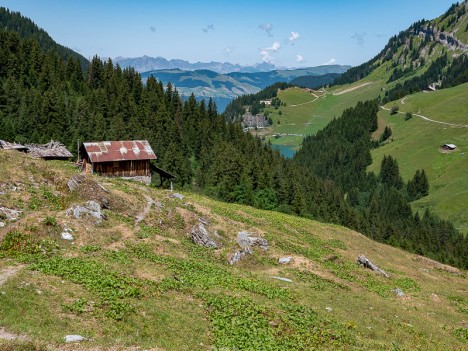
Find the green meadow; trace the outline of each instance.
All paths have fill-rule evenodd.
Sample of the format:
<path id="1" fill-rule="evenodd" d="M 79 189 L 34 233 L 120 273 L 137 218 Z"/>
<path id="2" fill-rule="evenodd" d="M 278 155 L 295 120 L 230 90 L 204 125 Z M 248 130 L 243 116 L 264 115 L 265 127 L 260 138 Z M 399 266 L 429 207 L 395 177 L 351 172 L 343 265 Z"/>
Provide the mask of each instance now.
<path id="1" fill-rule="evenodd" d="M 426 207 L 433 210 L 444 218 L 451 221 L 464 232 L 468 233 L 468 220 L 466 210 L 468 204 L 468 131 L 468 83 L 459 86 L 434 92 L 420 93 L 408 96 L 400 101 L 388 103 L 385 107 L 390 108 L 394 105 L 398 106 L 401 113 L 391 116 L 389 111 L 381 110 L 379 116 L 381 126 L 389 125 L 393 132 L 392 141 L 372 151 L 374 163 L 368 169 L 377 172 L 384 155 L 391 155 L 398 160 L 401 173 L 405 181 L 409 180 L 417 169 L 425 169 L 428 176 L 431 188 L 428 196 L 419 200 L 414 203 L 414 209 L 423 211 Z M 457 124 L 466 127 L 459 127 L 427 121 L 414 115 L 411 119 L 405 121 L 405 112 L 419 114 L 436 121 Z M 458 146 L 456 151 L 449 153 L 441 153 L 439 147 L 446 143 L 452 143 Z"/>

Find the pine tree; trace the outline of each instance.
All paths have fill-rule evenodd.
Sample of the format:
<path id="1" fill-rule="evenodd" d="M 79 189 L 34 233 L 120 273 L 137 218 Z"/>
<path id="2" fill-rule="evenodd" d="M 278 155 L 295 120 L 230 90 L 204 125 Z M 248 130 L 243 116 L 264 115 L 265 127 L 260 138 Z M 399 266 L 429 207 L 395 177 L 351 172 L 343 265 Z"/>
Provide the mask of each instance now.
<path id="1" fill-rule="evenodd" d="M 389 187 L 394 187 L 397 189 L 401 189 L 403 185 L 403 181 L 400 175 L 397 161 L 390 156 L 385 155 L 382 161 L 379 175 L 380 181 L 384 184 Z"/>

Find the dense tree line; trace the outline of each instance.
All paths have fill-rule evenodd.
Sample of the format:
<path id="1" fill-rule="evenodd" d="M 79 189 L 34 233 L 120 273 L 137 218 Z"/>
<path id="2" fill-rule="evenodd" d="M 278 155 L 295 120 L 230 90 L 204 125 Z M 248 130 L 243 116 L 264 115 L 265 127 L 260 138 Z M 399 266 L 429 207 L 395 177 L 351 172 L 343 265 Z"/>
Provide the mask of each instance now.
<path id="1" fill-rule="evenodd" d="M 385 96 L 383 100 L 384 103 L 390 101 L 396 100 L 413 93 L 422 91 L 428 88 L 431 84 L 436 82 L 443 81 L 444 77 L 443 73 L 447 66 L 449 62 L 448 58 L 447 53 L 445 53 L 435 60 L 423 74 L 414 77 L 405 81 L 403 84 L 401 83 L 396 84 L 393 88 L 386 91 Z"/>
<path id="2" fill-rule="evenodd" d="M 89 61 L 81 55 L 74 51 L 55 42 L 46 31 L 40 28 L 31 20 L 23 16 L 18 12 L 11 11 L 3 7 L 0 7 L 0 29 L 16 32 L 23 38 L 30 38 L 35 39 L 43 50 L 48 51 L 52 51 L 56 53 L 61 57 L 66 60 L 69 58 L 73 58 L 80 61 L 83 70 L 89 65 Z"/>
<path id="3" fill-rule="evenodd" d="M 122 69 L 114 65 L 110 59 L 105 62 L 94 56 L 87 70 L 83 72 L 78 61 L 71 58 L 66 61 L 51 52 L 44 52 L 35 40 L 21 39 L 17 34 L 0 31 L 0 139 L 25 143 L 44 143 L 52 139 L 62 141 L 70 150 L 75 151 L 76 141 L 87 141 L 148 139 L 158 156 L 158 164 L 176 176 L 176 186 L 200 191 L 225 201 L 237 202 L 267 209 L 274 209 L 293 214 L 299 214 L 345 224 L 351 210 L 344 200 L 340 191 L 313 175 L 303 172 L 291 162 L 283 159 L 277 151 L 272 151 L 269 145 L 263 145 L 260 140 L 243 131 L 239 123 L 226 123 L 223 117 L 217 113 L 216 106 L 211 100 L 198 102 L 193 95 L 184 101 L 170 83 L 165 87 L 151 76 L 143 86 L 140 75 L 131 68 Z M 270 97 L 284 84 L 272 87 L 263 95 Z"/>
<path id="4" fill-rule="evenodd" d="M 412 215 L 404 185 L 396 187 L 388 185 L 390 176 L 376 176 L 365 171 L 370 162 L 370 132 L 377 128 L 377 102 L 360 103 L 355 109 L 350 109 L 315 136 L 305 139 L 303 149 L 294 160 L 285 160 L 279 153 L 248 133 L 244 133 L 239 123 L 226 123 L 224 117 L 218 114 L 214 102 L 197 101 L 193 95 L 184 101 L 170 84 L 165 87 L 151 76 L 144 85 L 139 74 L 130 68 L 122 69 L 110 60 L 104 61 L 94 56 L 87 70 L 82 71 L 79 61 L 73 58 L 66 60 L 51 51 L 45 52 L 34 39 L 21 39 L 16 33 L 0 31 L 0 139 L 21 142 L 46 142 L 52 139 L 61 141 L 74 151 L 77 140 L 90 141 L 137 139 L 148 139 L 158 156 L 158 164 L 177 177 L 176 186 L 202 192 L 225 201 L 242 203 L 265 209 L 275 210 L 348 226 L 359 230 L 377 239 L 398 245 L 462 267 L 466 267 L 466 243 L 449 223 L 440 220 L 428 212 L 421 218 Z M 425 195 L 419 183 L 411 186 L 413 197 Z M 420 238 L 432 239 L 430 245 Z M 270 95 L 278 89 L 271 88 Z M 416 229 L 416 221 L 422 224 Z"/>
<path id="5" fill-rule="evenodd" d="M 403 83 L 398 83 L 391 89 L 386 91 L 383 101 L 384 103 L 390 101 L 396 100 L 413 93 L 422 91 L 428 88 L 431 83 L 441 82 L 440 88 L 446 88 L 456 86 L 468 82 L 468 56 L 463 54 L 456 58 L 450 63 L 447 55 L 445 52 L 442 56 L 435 60 L 423 74 L 407 80 Z"/>
<path id="6" fill-rule="evenodd" d="M 340 73 L 327 73 L 327 74 L 316 76 L 311 75 L 303 76 L 298 77 L 289 82 L 294 86 L 298 86 L 304 88 L 317 89 L 323 87 L 332 83 L 335 79 L 341 75 Z"/>
<path id="7" fill-rule="evenodd" d="M 468 82 L 468 54 L 463 54 L 453 60 L 452 64 L 448 67 L 446 72 L 443 78 L 441 88 L 447 88 L 459 85 Z"/>

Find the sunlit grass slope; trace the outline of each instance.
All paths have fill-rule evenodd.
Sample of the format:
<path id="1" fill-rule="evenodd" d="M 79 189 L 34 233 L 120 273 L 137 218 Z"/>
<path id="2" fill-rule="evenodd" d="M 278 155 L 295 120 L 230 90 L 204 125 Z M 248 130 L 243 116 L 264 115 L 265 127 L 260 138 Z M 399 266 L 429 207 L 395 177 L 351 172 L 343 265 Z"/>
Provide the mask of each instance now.
<path id="1" fill-rule="evenodd" d="M 0 231 L 0 276 L 15 270 L 0 286 L 0 328 L 23 338 L 16 340 L 0 340 L 0 349 L 123 350 L 149 349 L 154 350 L 383 350 L 463 350 L 466 346 L 467 291 L 466 272 L 372 241 L 360 234 L 345 228 L 269 211 L 263 211 L 244 206 L 219 202 L 199 195 L 186 193 L 183 200 L 172 198 L 168 191 L 145 187 L 134 182 L 88 177 L 89 185 L 99 181 L 108 191 L 101 194 L 109 199 L 109 209 L 103 211 L 108 219 L 96 225 L 89 218 L 75 219 L 66 215 L 65 209 L 97 195 L 93 192 L 69 192 L 65 182 L 77 172 L 72 166 L 65 163 L 34 160 L 23 154 L 0 151 L 0 182 L 3 206 L 23 210 L 18 220 L 9 222 Z M 256 247 L 235 266 L 226 262 L 239 247 L 236 240 L 240 230 L 268 240 L 269 249 L 264 251 Z M 215 250 L 194 245 L 189 236 L 192 228 L 200 223 L 201 218 L 220 247 Z M 356 258 L 362 253 L 391 275 L 387 278 L 357 265 Z M 68 334 L 79 334 L 91 339 L 72 346 L 65 346 L 63 337 Z M 64 227 L 72 229 L 73 243 L 60 238 Z M 156 201 L 143 220 L 139 221 L 149 199 Z M 292 257 L 290 264 L 278 265 L 278 257 Z M 406 294 L 398 298 L 392 290 L 399 288 Z M 277 280 L 272 277 L 288 278 L 291 282 Z"/>
<path id="2" fill-rule="evenodd" d="M 373 150 L 372 154 L 374 162 L 369 169 L 378 172 L 383 155 L 391 155 L 398 160 L 400 170 L 405 181 L 409 180 L 414 174 L 417 169 L 426 169 L 431 188 L 428 196 L 415 202 L 414 208 L 420 210 L 427 208 L 432 209 L 442 217 L 448 219 L 464 232 L 468 232 L 468 134 L 468 83 L 452 88 L 433 92 L 413 94 L 399 101 L 388 103 L 386 107 L 398 106 L 400 112 L 408 112 L 419 114 L 433 120 L 453 124 L 454 126 L 427 121 L 415 116 L 406 122 L 404 113 L 392 115 L 387 111 L 381 110 L 379 116 L 381 126 L 389 125 L 393 132 L 392 141 L 377 149 Z M 451 143 L 457 145 L 458 149 L 450 153 L 441 153 L 439 147 L 446 143 Z"/>

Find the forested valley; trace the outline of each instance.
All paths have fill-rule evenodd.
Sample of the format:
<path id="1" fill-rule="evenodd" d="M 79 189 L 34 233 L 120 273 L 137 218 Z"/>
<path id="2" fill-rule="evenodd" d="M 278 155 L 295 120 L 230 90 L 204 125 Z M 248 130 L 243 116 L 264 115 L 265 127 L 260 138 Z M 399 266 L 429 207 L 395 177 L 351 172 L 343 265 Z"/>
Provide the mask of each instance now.
<path id="1" fill-rule="evenodd" d="M 279 153 L 248 133 L 244 133 L 239 123 L 226 122 L 224 116 L 219 115 L 213 102 L 197 102 L 194 95 L 184 101 L 170 84 L 165 87 L 151 76 L 144 86 L 139 74 L 130 68 L 122 69 L 110 60 L 104 61 L 95 56 L 84 72 L 80 60 L 72 57 L 65 61 L 53 51 L 44 51 L 34 38 L 21 38 L 16 32 L 0 31 L 0 139 L 22 143 L 44 143 L 52 139 L 61 141 L 74 152 L 78 141 L 127 140 L 147 139 L 158 156 L 158 164 L 176 176 L 176 186 L 183 189 L 200 192 L 227 202 L 235 202 L 269 210 L 274 210 L 347 226 L 362 232 L 371 237 L 463 268 L 468 268 L 468 240 L 455 230 L 452 225 L 429 212 L 422 214 L 412 212 L 409 202 L 426 194 L 429 188 L 423 170 L 417 172 L 413 180 L 405 185 L 399 174 L 397 161 L 390 157 L 384 158 L 379 176 L 365 171 L 370 162 L 371 134 L 377 127 L 377 101 L 359 103 L 355 108 L 349 109 L 314 136 L 307 137 L 300 152 L 291 160 L 285 160 Z"/>

